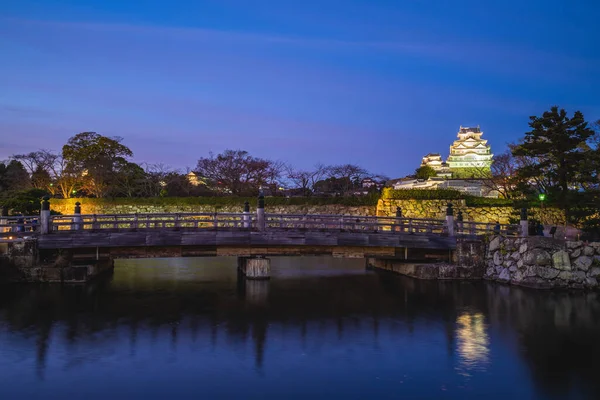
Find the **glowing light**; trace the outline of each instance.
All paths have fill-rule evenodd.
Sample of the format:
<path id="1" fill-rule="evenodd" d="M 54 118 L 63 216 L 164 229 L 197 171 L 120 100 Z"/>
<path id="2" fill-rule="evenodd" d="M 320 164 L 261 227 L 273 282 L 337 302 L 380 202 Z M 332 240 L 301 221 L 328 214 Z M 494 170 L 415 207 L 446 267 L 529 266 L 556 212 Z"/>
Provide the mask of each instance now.
<path id="1" fill-rule="evenodd" d="M 540 193 L 538 197 L 540 201 L 544 201 L 546 197 L 546 195 L 542 193 Z"/>
<path id="2" fill-rule="evenodd" d="M 460 358 L 459 365 L 459 369 L 463 374 L 468 375 L 470 370 L 484 370 L 489 361 L 489 338 L 486 331 L 487 327 L 482 313 L 464 313 L 457 318 L 457 326 L 456 330 L 457 344 L 457 350 Z"/>

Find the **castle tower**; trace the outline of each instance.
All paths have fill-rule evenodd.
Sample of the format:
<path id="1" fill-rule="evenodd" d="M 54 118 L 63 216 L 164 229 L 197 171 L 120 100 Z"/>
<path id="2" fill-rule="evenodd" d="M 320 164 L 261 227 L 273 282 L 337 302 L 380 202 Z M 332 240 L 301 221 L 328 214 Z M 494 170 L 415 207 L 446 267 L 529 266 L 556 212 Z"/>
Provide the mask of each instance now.
<path id="1" fill-rule="evenodd" d="M 458 139 L 450 147 L 450 154 L 448 158 L 447 163 L 454 178 L 468 178 L 472 177 L 479 178 L 489 176 L 491 172 L 490 168 L 493 156 L 490 145 L 487 144 L 487 140 L 481 139 L 483 133 L 478 126 L 474 128 L 461 126 L 457 135 Z"/>

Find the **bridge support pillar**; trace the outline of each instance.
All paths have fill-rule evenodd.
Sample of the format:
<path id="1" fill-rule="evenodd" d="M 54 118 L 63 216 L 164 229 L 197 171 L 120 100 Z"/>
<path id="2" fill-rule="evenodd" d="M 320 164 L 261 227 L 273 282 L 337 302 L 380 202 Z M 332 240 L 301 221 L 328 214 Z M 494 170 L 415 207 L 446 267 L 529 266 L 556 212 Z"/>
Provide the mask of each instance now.
<path id="1" fill-rule="evenodd" d="M 253 279 L 257 280 L 270 278 L 270 259 L 262 257 L 238 257 L 238 268 L 241 273 L 248 279 Z"/>

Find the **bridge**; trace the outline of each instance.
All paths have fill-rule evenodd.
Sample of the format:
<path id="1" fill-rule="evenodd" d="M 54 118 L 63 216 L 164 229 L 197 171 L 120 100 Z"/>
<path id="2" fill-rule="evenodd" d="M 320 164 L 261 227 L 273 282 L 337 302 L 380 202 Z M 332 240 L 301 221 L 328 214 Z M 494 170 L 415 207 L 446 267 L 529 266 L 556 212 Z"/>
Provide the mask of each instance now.
<path id="1" fill-rule="evenodd" d="M 74 266 L 109 260 L 111 264 L 117 258 L 179 257 L 196 256 L 239 256 L 240 270 L 247 276 L 253 278 L 266 278 L 270 275 L 268 257 L 284 255 L 308 255 L 327 254 L 339 257 L 384 258 L 408 261 L 440 260 L 451 262 L 458 239 L 475 237 L 486 233 L 519 234 L 520 226 L 455 221 L 451 206 L 445 220 L 376 216 L 288 214 L 272 214 L 259 207 L 255 213 L 250 213 L 247 206 L 243 213 L 112 214 L 108 215 L 81 214 L 77 206 L 73 215 L 50 215 L 47 205 L 39 217 L 3 217 L 0 221 L 0 242 L 34 241 L 37 260 L 46 265 Z"/>

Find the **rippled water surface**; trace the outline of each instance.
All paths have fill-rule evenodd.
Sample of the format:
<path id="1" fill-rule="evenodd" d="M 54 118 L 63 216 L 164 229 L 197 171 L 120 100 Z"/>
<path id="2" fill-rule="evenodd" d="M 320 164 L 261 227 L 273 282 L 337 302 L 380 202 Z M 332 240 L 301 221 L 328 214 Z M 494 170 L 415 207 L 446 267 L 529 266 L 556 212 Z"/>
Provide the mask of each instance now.
<path id="1" fill-rule="evenodd" d="M 294 398 L 541 399 L 549 398 L 600 399 L 600 298 L 594 294 L 545 293 L 483 283 L 425 282 L 386 273 L 365 271 L 364 261 L 317 257 L 273 258 L 271 281 L 245 281 L 237 278 L 235 258 L 119 260 L 113 275 L 87 286 L 27 285 L 0 285 L 0 399 L 59 398 L 105 399 L 110 398 Z"/>

